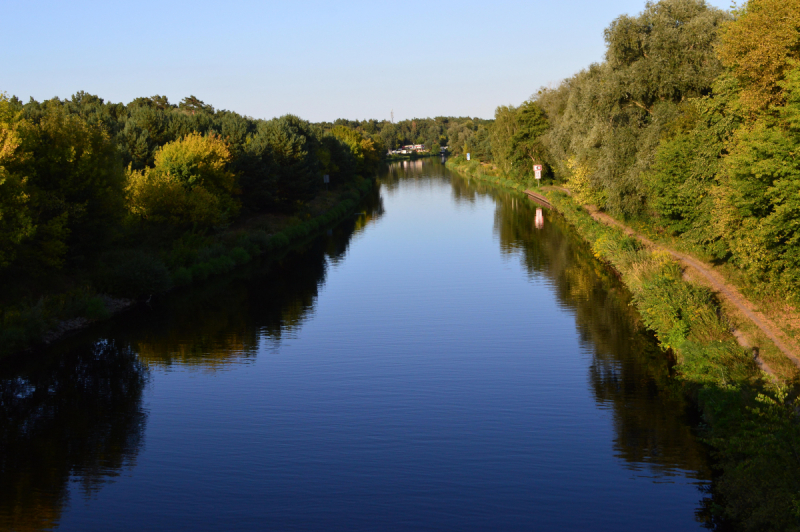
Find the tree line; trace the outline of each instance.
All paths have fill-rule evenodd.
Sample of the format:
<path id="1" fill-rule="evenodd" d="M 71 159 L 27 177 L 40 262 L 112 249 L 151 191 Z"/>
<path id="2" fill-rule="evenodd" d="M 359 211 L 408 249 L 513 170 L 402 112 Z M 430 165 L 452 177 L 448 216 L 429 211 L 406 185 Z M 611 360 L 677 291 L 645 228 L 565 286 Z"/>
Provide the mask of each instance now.
<path id="1" fill-rule="evenodd" d="M 338 119 L 332 123 L 322 123 L 326 128 L 340 125 L 361 131 L 365 134 L 380 140 L 386 149 L 393 150 L 406 145 L 421 144 L 434 153 L 439 153 L 441 147 L 448 147 L 448 153 L 458 155 L 468 152 L 486 152 L 488 145 L 489 129 L 493 121 L 476 117 L 446 117 L 441 116 L 433 118 L 414 118 L 396 122 L 384 120 L 356 120 Z"/>
<path id="2" fill-rule="evenodd" d="M 207 231 L 230 224 L 241 216 L 274 211 L 285 212 L 314 197 L 323 185 L 322 174 L 329 174 L 332 185 L 341 184 L 356 175 L 375 173 L 382 156 L 382 145 L 369 136 L 341 125 L 327 130 L 291 115 L 269 120 L 256 120 L 228 111 L 218 111 L 192 96 L 173 106 L 166 97 L 138 98 L 126 105 L 109 103 L 98 97 L 81 92 L 69 99 L 22 103 L 18 98 L 0 97 L 0 269 L 43 273 L 87 258 L 127 234 L 146 226 L 175 231 Z"/>
<path id="3" fill-rule="evenodd" d="M 490 161 L 511 177 L 525 182 L 532 178 L 532 164 L 544 164 L 545 176 L 566 182 L 581 202 L 593 204 L 618 216 L 641 221 L 681 239 L 716 260 L 736 265 L 758 286 L 797 301 L 800 296 L 800 54 L 800 0 L 751 0 L 727 13 L 700 0 L 663 0 L 648 3 L 638 16 L 619 16 L 605 31 L 606 59 L 581 71 L 552 88 L 543 88 L 519 106 L 499 106 L 489 127 L 488 149 L 472 149 L 482 161 Z"/>

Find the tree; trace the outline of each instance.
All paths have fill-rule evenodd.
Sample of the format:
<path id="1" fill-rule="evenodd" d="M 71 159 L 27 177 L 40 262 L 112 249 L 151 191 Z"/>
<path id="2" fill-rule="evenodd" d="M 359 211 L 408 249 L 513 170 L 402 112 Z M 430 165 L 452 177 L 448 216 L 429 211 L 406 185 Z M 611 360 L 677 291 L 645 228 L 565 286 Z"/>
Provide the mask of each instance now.
<path id="1" fill-rule="evenodd" d="M 248 176 L 244 194 L 252 190 L 261 197 L 263 202 L 258 210 L 279 206 L 286 208 L 298 202 L 306 201 L 312 198 L 321 185 L 320 163 L 316 153 L 320 145 L 317 134 L 309 123 L 293 115 L 286 115 L 279 118 L 258 123 L 256 132 L 248 142 L 247 150 L 253 161 L 260 161 L 262 166 L 253 168 L 258 170 L 258 175 Z"/>
<path id="2" fill-rule="evenodd" d="M 517 129 L 511 138 L 511 151 L 515 166 L 521 170 L 525 168 L 532 172 L 532 166 L 538 164 L 544 164 L 547 158 L 547 152 L 545 147 L 542 143 L 542 138 L 549 128 L 549 124 L 541 107 L 534 101 L 526 101 L 517 109 L 516 114 Z"/>
<path id="3" fill-rule="evenodd" d="M 29 197 L 25 190 L 26 178 L 13 173 L 6 169 L 6 165 L 13 162 L 20 155 L 18 150 L 20 141 L 15 131 L 16 115 L 8 99 L 4 94 L 0 94 L 0 269 L 7 266 L 14 260 L 21 242 L 32 235 L 35 230 L 28 207 L 28 201 Z"/>
<path id="4" fill-rule="evenodd" d="M 784 101 L 785 94 L 781 84 L 785 73 L 791 66 L 791 61 L 800 59 L 800 0 L 749 0 L 741 11 L 737 20 L 727 25 L 722 33 L 719 49 L 719 55 L 726 66 L 730 67 L 742 85 L 741 100 L 749 110 L 753 111 L 766 109 L 770 105 L 779 104 Z"/>
<path id="5" fill-rule="evenodd" d="M 224 140 L 214 134 L 206 136 L 195 133 L 166 145 L 158 150 L 155 157 L 155 166 L 141 171 L 129 169 L 127 190 L 130 211 L 145 220 L 180 227 L 208 228 L 228 222 L 238 212 L 238 203 L 233 196 L 236 192 L 237 183 L 236 176 L 226 168 L 231 158 L 228 147 Z"/>
<path id="6" fill-rule="evenodd" d="M 29 119 L 22 119 L 16 126 L 19 142 L 20 156 L 9 162 L 6 168 L 9 173 L 27 177 L 25 187 L 33 223 L 36 227 L 36 232 L 23 249 L 31 263 L 59 266 L 69 249 L 74 257 L 97 250 L 111 237 L 123 211 L 124 171 L 116 145 L 103 128 L 90 126 L 80 115 L 70 113 L 58 99 L 45 102 Z"/>
<path id="7" fill-rule="evenodd" d="M 381 154 L 375 145 L 374 141 L 365 137 L 359 132 L 345 126 L 339 125 L 331 129 L 330 134 L 344 142 L 350 149 L 356 163 L 357 172 L 360 174 L 371 174 L 377 171 L 379 165 L 381 160 Z"/>
<path id="8" fill-rule="evenodd" d="M 184 98 L 178 106 L 180 110 L 189 112 L 193 114 L 197 112 L 208 112 L 213 113 L 214 109 L 211 105 L 207 104 L 193 95 Z"/>
<path id="9" fill-rule="evenodd" d="M 785 94 L 786 105 L 773 108 L 772 113 L 763 116 L 750 126 L 738 129 L 732 144 L 731 152 L 724 162 L 722 176 L 726 194 L 720 201 L 717 216 L 724 218 L 734 261 L 755 276 L 781 286 L 786 294 L 798 295 L 800 283 L 800 151 L 800 65 L 785 73 L 785 80 L 778 85 Z"/>
<path id="10" fill-rule="evenodd" d="M 606 204 L 600 206 L 621 214 L 639 214 L 646 204 L 648 191 L 642 177 L 649 170 L 664 127 L 677 117 L 681 100 L 706 95 L 722 67 L 714 52 L 714 46 L 720 27 L 730 17 L 722 11 L 711 7 L 701 0 L 662 0 L 656 3 L 648 3 L 644 11 L 636 17 L 622 16 L 615 20 L 605 32 L 607 47 L 605 62 L 589 68 L 564 82 L 558 90 L 545 91 L 535 99 L 545 111 L 552 128 L 542 140 L 557 161 L 561 172 L 570 176 L 571 170 L 562 163 L 572 159 L 581 169 L 588 169 L 590 186 L 605 192 Z"/>

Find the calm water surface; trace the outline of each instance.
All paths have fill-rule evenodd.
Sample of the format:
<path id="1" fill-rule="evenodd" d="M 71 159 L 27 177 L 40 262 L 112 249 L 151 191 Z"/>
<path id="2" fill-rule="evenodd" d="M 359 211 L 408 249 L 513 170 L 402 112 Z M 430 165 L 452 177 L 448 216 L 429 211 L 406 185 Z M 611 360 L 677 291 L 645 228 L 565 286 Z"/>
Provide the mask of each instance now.
<path id="1" fill-rule="evenodd" d="M 556 214 L 541 212 L 525 198 L 465 181 L 436 161 L 392 165 L 360 214 L 276 263 L 258 265 L 122 317 L 69 340 L 33 361 L 9 360 L 0 366 L 0 530 L 407 530 L 668 531 L 700 529 L 709 476 L 707 455 L 694 436 L 688 407 L 670 383 L 670 366 L 629 305 L 629 295 Z"/>

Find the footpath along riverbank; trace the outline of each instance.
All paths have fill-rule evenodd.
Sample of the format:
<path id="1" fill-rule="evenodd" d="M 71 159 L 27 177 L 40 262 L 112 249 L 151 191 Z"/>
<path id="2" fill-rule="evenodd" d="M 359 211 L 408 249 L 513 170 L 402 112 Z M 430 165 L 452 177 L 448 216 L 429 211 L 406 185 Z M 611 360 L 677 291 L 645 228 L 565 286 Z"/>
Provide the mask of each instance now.
<path id="1" fill-rule="evenodd" d="M 132 273 L 130 282 L 152 286 L 152 290 L 138 297 L 122 297 L 90 291 L 82 291 L 76 294 L 53 294 L 3 320 L 0 324 L 0 357 L 30 350 L 53 343 L 93 324 L 110 318 L 147 301 L 154 296 L 163 296 L 174 290 L 200 284 L 216 276 L 227 273 L 260 257 L 278 257 L 294 246 L 314 237 L 321 231 L 336 225 L 355 210 L 359 203 L 375 186 L 375 180 L 362 178 L 342 190 L 320 195 L 317 201 L 301 216 L 272 216 L 251 219 L 205 240 L 199 252 L 195 251 L 179 266 L 165 269 L 163 265 L 137 264 L 138 270 Z"/>
<path id="2" fill-rule="evenodd" d="M 778 332 L 752 311 L 753 307 L 732 284 L 718 278 L 716 285 L 706 277 L 701 262 L 685 254 L 659 246 L 606 214 L 579 205 L 561 189 L 542 187 L 536 191 L 546 198 L 556 212 L 567 220 L 590 246 L 594 255 L 614 269 L 631 292 L 636 307 L 645 323 L 655 334 L 664 350 L 673 353 L 676 360 L 676 383 L 694 402 L 702 415 L 701 437 L 714 448 L 718 473 L 714 484 L 716 517 L 743 530 L 796 530 L 800 524 L 800 425 L 795 407 L 798 379 L 796 356 L 788 342 L 782 342 Z M 462 175 L 523 193 L 529 187 L 503 177 L 490 166 L 449 160 L 447 166 Z M 693 259 L 697 263 L 695 268 L 687 268 Z"/>

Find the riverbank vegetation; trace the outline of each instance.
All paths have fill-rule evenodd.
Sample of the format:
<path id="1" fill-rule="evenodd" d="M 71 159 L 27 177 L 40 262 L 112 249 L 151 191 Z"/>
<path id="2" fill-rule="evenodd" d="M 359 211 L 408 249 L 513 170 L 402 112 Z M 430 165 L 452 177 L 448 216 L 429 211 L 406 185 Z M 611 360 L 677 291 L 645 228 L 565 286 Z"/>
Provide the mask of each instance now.
<path id="1" fill-rule="evenodd" d="M 107 103 L 95 96 L 79 93 L 69 100 L 22 101 L 0 95 L 0 354 L 17 351 L 53 334 L 105 316 L 136 299 L 147 297 L 224 272 L 261 254 L 277 251 L 343 216 L 369 188 L 385 152 L 379 139 L 340 124 L 326 129 L 290 115 L 270 120 L 255 120 L 227 111 L 218 111 L 193 96 L 174 106 L 165 97 L 139 98 L 127 105 Z M 329 185 L 323 184 L 323 174 L 329 175 Z"/>
<path id="2" fill-rule="evenodd" d="M 666 253 L 652 250 L 618 229 L 598 223 L 579 205 L 588 205 L 621 219 L 654 239 L 713 263 L 772 319 L 795 347 L 800 286 L 800 161 L 800 1 L 751 0 L 728 13 L 696 0 L 664 0 L 648 4 L 639 16 L 620 16 L 606 29 L 607 56 L 554 88 L 543 89 L 519 106 L 500 106 L 489 129 L 489 147 L 468 163 L 458 156 L 450 162 L 459 170 L 514 188 L 528 188 L 533 182 L 532 164 L 543 164 L 545 179 L 567 185 L 573 198 L 550 191 L 553 203 L 591 244 L 595 255 L 614 266 L 633 293 L 635 305 L 664 348 L 676 354 L 678 378 L 700 407 L 705 424 L 704 438 L 716 449 L 720 474 L 714 486 L 717 495 L 714 518 L 744 530 L 800 530 L 800 421 L 796 412 L 798 369 L 766 340 L 760 356 L 773 363 L 774 379 L 759 371 L 750 350 L 738 344 L 731 331 L 739 324 L 712 291 L 687 279 L 687 272 Z"/>

